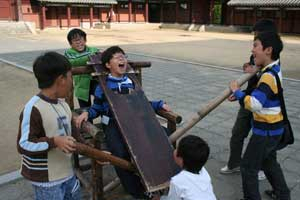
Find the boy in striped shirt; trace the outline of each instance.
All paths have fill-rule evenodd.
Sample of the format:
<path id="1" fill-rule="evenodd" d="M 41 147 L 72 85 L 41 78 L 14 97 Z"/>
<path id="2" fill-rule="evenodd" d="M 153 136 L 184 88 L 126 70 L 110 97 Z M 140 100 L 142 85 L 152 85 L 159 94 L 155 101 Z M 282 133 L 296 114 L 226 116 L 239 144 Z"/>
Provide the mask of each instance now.
<path id="1" fill-rule="evenodd" d="M 247 200 L 259 200 L 261 199 L 259 191 L 257 176 L 258 171 L 262 168 L 273 189 L 274 199 L 286 200 L 290 200 L 290 192 L 285 180 L 282 170 L 276 158 L 276 152 L 281 136 L 283 133 L 283 116 L 281 110 L 275 75 L 269 70 L 271 69 L 276 72 L 281 80 L 282 77 L 279 60 L 280 53 L 284 47 L 278 34 L 271 32 L 262 32 L 257 35 L 254 40 L 252 52 L 256 66 L 262 66 L 261 75 L 256 87 L 252 93 L 248 95 L 241 91 L 237 81 L 232 81 L 230 84 L 230 88 L 235 96 L 243 107 L 253 113 L 252 132 L 253 132 L 244 155 L 240 166 L 241 170 L 243 186 L 244 198 Z"/>

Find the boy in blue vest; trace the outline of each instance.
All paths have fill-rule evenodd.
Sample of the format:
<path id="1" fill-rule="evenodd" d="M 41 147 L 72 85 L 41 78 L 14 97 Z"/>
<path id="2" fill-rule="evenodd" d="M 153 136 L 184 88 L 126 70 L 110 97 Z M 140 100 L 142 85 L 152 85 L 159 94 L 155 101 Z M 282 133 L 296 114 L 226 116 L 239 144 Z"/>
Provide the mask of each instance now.
<path id="1" fill-rule="evenodd" d="M 246 95 L 245 92 L 241 91 L 237 81 L 232 81 L 230 84 L 230 88 L 235 98 L 239 100 L 241 106 L 253 113 L 253 125 L 252 132 L 253 132 L 241 162 L 241 170 L 244 196 L 245 200 L 259 200 L 261 199 L 259 191 L 257 176 L 258 172 L 261 168 L 264 172 L 273 189 L 273 199 L 290 200 L 290 191 L 287 185 L 281 168 L 276 157 L 276 152 L 281 136 L 283 133 L 283 116 L 281 110 L 275 75 L 269 70 L 272 69 L 282 80 L 282 75 L 279 61 L 280 53 L 283 49 L 283 45 L 281 40 L 277 33 L 271 32 L 261 32 L 254 39 L 252 52 L 254 60 L 256 66 L 261 66 L 261 75 L 256 87 L 250 94 Z"/>

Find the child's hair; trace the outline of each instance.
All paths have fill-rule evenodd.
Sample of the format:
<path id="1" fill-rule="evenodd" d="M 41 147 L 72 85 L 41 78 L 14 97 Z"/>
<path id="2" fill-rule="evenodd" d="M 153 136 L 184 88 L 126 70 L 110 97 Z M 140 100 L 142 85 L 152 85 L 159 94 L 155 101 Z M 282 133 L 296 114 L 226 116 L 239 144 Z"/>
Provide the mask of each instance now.
<path id="1" fill-rule="evenodd" d="M 272 32 L 277 33 L 277 28 L 275 24 L 272 20 L 268 19 L 262 19 L 258 21 L 257 21 L 253 27 L 253 31 L 258 32 L 258 33 L 261 32 Z"/>
<path id="2" fill-rule="evenodd" d="M 280 37 L 277 33 L 271 32 L 261 32 L 253 39 L 255 40 L 259 40 L 261 43 L 263 47 L 263 49 L 266 49 L 268 47 L 272 47 L 272 53 L 271 58 L 272 60 L 276 60 L 279 59 L 280 55 L 280 51 L 281 52 L 283 48 L 283 44 Z"/>
<path id="3" fill-rule="evenodd" d="M 207 162 L 210 150 L 208 144 L 201 138 L 197 136 L 191 135 L 190 135 L 181 139 L 178 145 L 177 150 L 177 156 L 182 158 L 183 160 L 183 168 L 188 171 L 193 173 L 197 173 L 198 174 L 199 172 L 205 164 Z"/>
<path id="4" fill-rule="evenodd" d="M 104 51 L 101 55 L 101 61 L 103 65 L 104 65 L 109 62 L 112 58 L 114 54 L 119 53 L 125 54 L 125 52 L 118 46 L 112 46 L 110 47 Z"/>
<path id="5" fill-rule="evenodd" d="M 70 45 L 71 43 L 71 41 L 75 38 L 79 37 L 83 37 L 85 41 L 86 39 L 86 33 L 80 29 L 76 28 L 75 28 L 70 31 L 69 32 L 67 36 L 67 38 Z"/>
<path id="6" fill-rule="evenodd" d="M 33 67 L 33 71 L 36 78 L 38 82 L 38 87 L 41 89 L 47 88 L 51 87 L 57 78 L 61 75 L 65 76 L 66 77 L 67 72 L 71 70 L 71 65 L 69 61 L 62 55 L 55 52 L 48 52 L 44 54 L 39 56 L 34 62 Z"/>

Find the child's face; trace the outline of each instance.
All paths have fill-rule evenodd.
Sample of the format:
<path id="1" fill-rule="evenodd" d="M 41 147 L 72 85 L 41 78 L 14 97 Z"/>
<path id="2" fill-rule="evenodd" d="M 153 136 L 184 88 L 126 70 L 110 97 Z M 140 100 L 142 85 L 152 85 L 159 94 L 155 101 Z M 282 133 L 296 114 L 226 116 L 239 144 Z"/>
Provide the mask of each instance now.
<path id="1" fill-rule="evenodd" d="M 262 44 L 260 40 L 256 39 L 253 44 L 252 52 L 254 59 L 255 65 L 258 66 L 263 67 L 270 63 L 271 59 L 272 47 L 268 47 L 264 49 L 263 48 Z"/>
<path id="2" fill-rule="evenodd" d="M 121 77 L 126 73 L 127 65 L 127 61 L 126 57 L 123 53 L 119 52 L 121 53 L 115 53 L 108 63 L 106 63 L 106 67 L 110 70 L 111 75 L 115 77 Z"/>
<path id="3" fill-rule="evenodd" d="M 79 36 L 74 37 L 71 41 L 71 47 L 79 52 L 81 52 L 85 50 L 86 42 L 86 41 L 83 37 Z"/>
<path id="4" fill-rule="evenodd" d="M 68 71 L 66 76 L 61 75 L 61 76 L 58 77 L 57 82 L 57 98 L 63 98 L 67 97 L 72 88 L 72 75 L 71 71 Z"/>

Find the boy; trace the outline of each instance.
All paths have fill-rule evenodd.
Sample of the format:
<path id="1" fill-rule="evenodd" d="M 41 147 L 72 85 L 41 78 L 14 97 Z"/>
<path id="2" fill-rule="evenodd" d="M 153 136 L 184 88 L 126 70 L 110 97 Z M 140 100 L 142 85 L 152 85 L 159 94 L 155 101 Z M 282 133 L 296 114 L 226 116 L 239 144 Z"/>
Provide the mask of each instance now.
<path id="1" fill-rule="evenodd" d="M 119 157 L 130 161 L 130 156 L 124 141 L 118 129 L 118 127 L 109 108 L 109 104 L 106 100 L 102 90 L 98 85 L 95 91 L 95 96 L 94 103 L 87 111 L 82 113 L 77 119 L 77 127 L 81 126 L 82 121 L 93 119 L 101 115 L 102 123 L 104 126 L 108 147 L 112 154 Z M 128 93 L 135 88 L 131 79 L 127 77 L 126 73 L 127 65 L 127 60 L 124 51 L 120 47 L 116 46 L 112 46 L 103 52 L 101 56 L 101 60 L 103 65 L 108 69 L 110 73 L 107 77 L 107 87 L 116 92 L 123 94 Z M 136 198 L 147 198 L 144 193 L 144 188 L 141 183 L 140 178 L 132 172 L 115 167 L 116 171 L 125 190 L 130 194 Z M 152 106 L 155 111 L 162 109 L 170 111 L 169 106 L 162 101 L 153 101 L 150 102 Z"/>
<path id="2" fill-rule="evenodd" d="M 248 110 L 245 109 L 241 106 L 238 112 L 235 123 L 232 129 L 232 135 L 230 139 L 230 153 L 227 165 L 221 168 L 220 173 L 225 174 L 229 174 L 240 171 L 240 167 L 241 157 L 244 141 L 244 140 L 248 135 L 252 127 L 251 128 L 252 113 Z M 264 19 L 257 21 L 253 28 L 254 33 L 255 37 L 259 32 L 272 32 L 277 33 L 277 28 L 273 21 L 267 19 Z M 255 87 L 258 81 L 258 77 L 259 76 L 255 75 L 248 81 L 248 85 L 245 91 L 246 94 L 251 94 Z M 256 68 L 252 54 L 249 62 L 243 65 L 243 69 L 245 73 L 253 73 L 256 69 Z M 259 171 L 258 176 L 258 180 L 264 180 L 265 178 L 263 171 Z M 230 101 L 236 101 L 235 97 L 232 95 L 227 99 Z"/>
<path id="3" fill-rule="evenodd" d="M 65 57 L 55 52 L 49 52 L 38 57 L 33 64 L 33 71 L 38 83 L 40 89 L 40 93 L 32 97 L 25 107 L 20 116 L 19 131 L 17 141 L 17 147 L 18 151 L 22 156 L 21 174 L 32 183 L 34 190 L 36 200 L 61 200 L 66 199 L 75 200 L 79 200 L 81 195 L 80 190 L 80 185 L 73 172 L 71 158 L 71 153 L 75 151 L 75 140 L 71 135 L 71 122 L 72 116 L 71 111 L 67 103 L 60 98 L 65 98 L 72 86 L 72 82 L 71 65 Z"/>
<path id="4" fill-rule="evenodd" d="M 169 193 L 168 192 L 168 196 L 162 196 L 160 199 L 165 200 L 216 200 L 215 194 L 214 194 L 210 176 L 204 167 L 209 155 L 209 146 L 204 140 L 196 136 L 190 135 L 181 139 L 176 150 L 174 152 L 174 159 L 177 164 L 183 169 L 180 173 L 171 178 Z M 158 196 L 153 199 L 155 200 L 159 200 Z"/>
<path id="5" fill-rule="evenodd" d="M 262 66 L 261 76 L 255 89 L 248 95 L 241 91 L 236 80 L 230 83 L 230 87 L 234 95 L 240 102 L 241 106 L 253 113 L 253 123 L 252 134 L 241 163 L 241 170 L 243 186 L 244 198 L 248 200 L 260 200 L 261 198 L 259 192 L 257 177 L 257 172 L 262 168 L 268 180 L 273 187 L 274 199 L 286 200 L 290 200 L 290 192 L 285 180 L 283 173 L 276 159 L 276 154 L 277 146 L 283 133 L 283 119 L 275 76 L 270 70 L 271 69 L 275 71 L 282 80 L 282 76 L 279 61 L 280 52 L 282 51 L 283 45 L 279 35 L 273 32 L 261 32 L 255 37 L 252 52 L 256 66 Z"/>
<path id="6" fill-rule="evenodd" d="M 89 58 L 89 56 L 94 54 L 99 51 L 97 48 L 87 46 L 86 43 L 87 42 L 86 37 L 86 33 L 83 31 L 79 29 L 76 28 L 71 30 L 68 34 L 67 38 L 71 48 L 65 51 L 65 56 L 69 61 L 71 63 L 72 67 L 85 66 Z M 74 80 L 75 90 L 75 96 L 77 97 L 80 108 L 88 107 L 91 105 L 91 101 L 90 96 L 94 94 L 94 91 L 97 85 L 97 81 L 93 80 L 92 79 L 91 75 L 87 74 L 83 74 L 85 75 L 77 75 L 73 76 Z"/>

